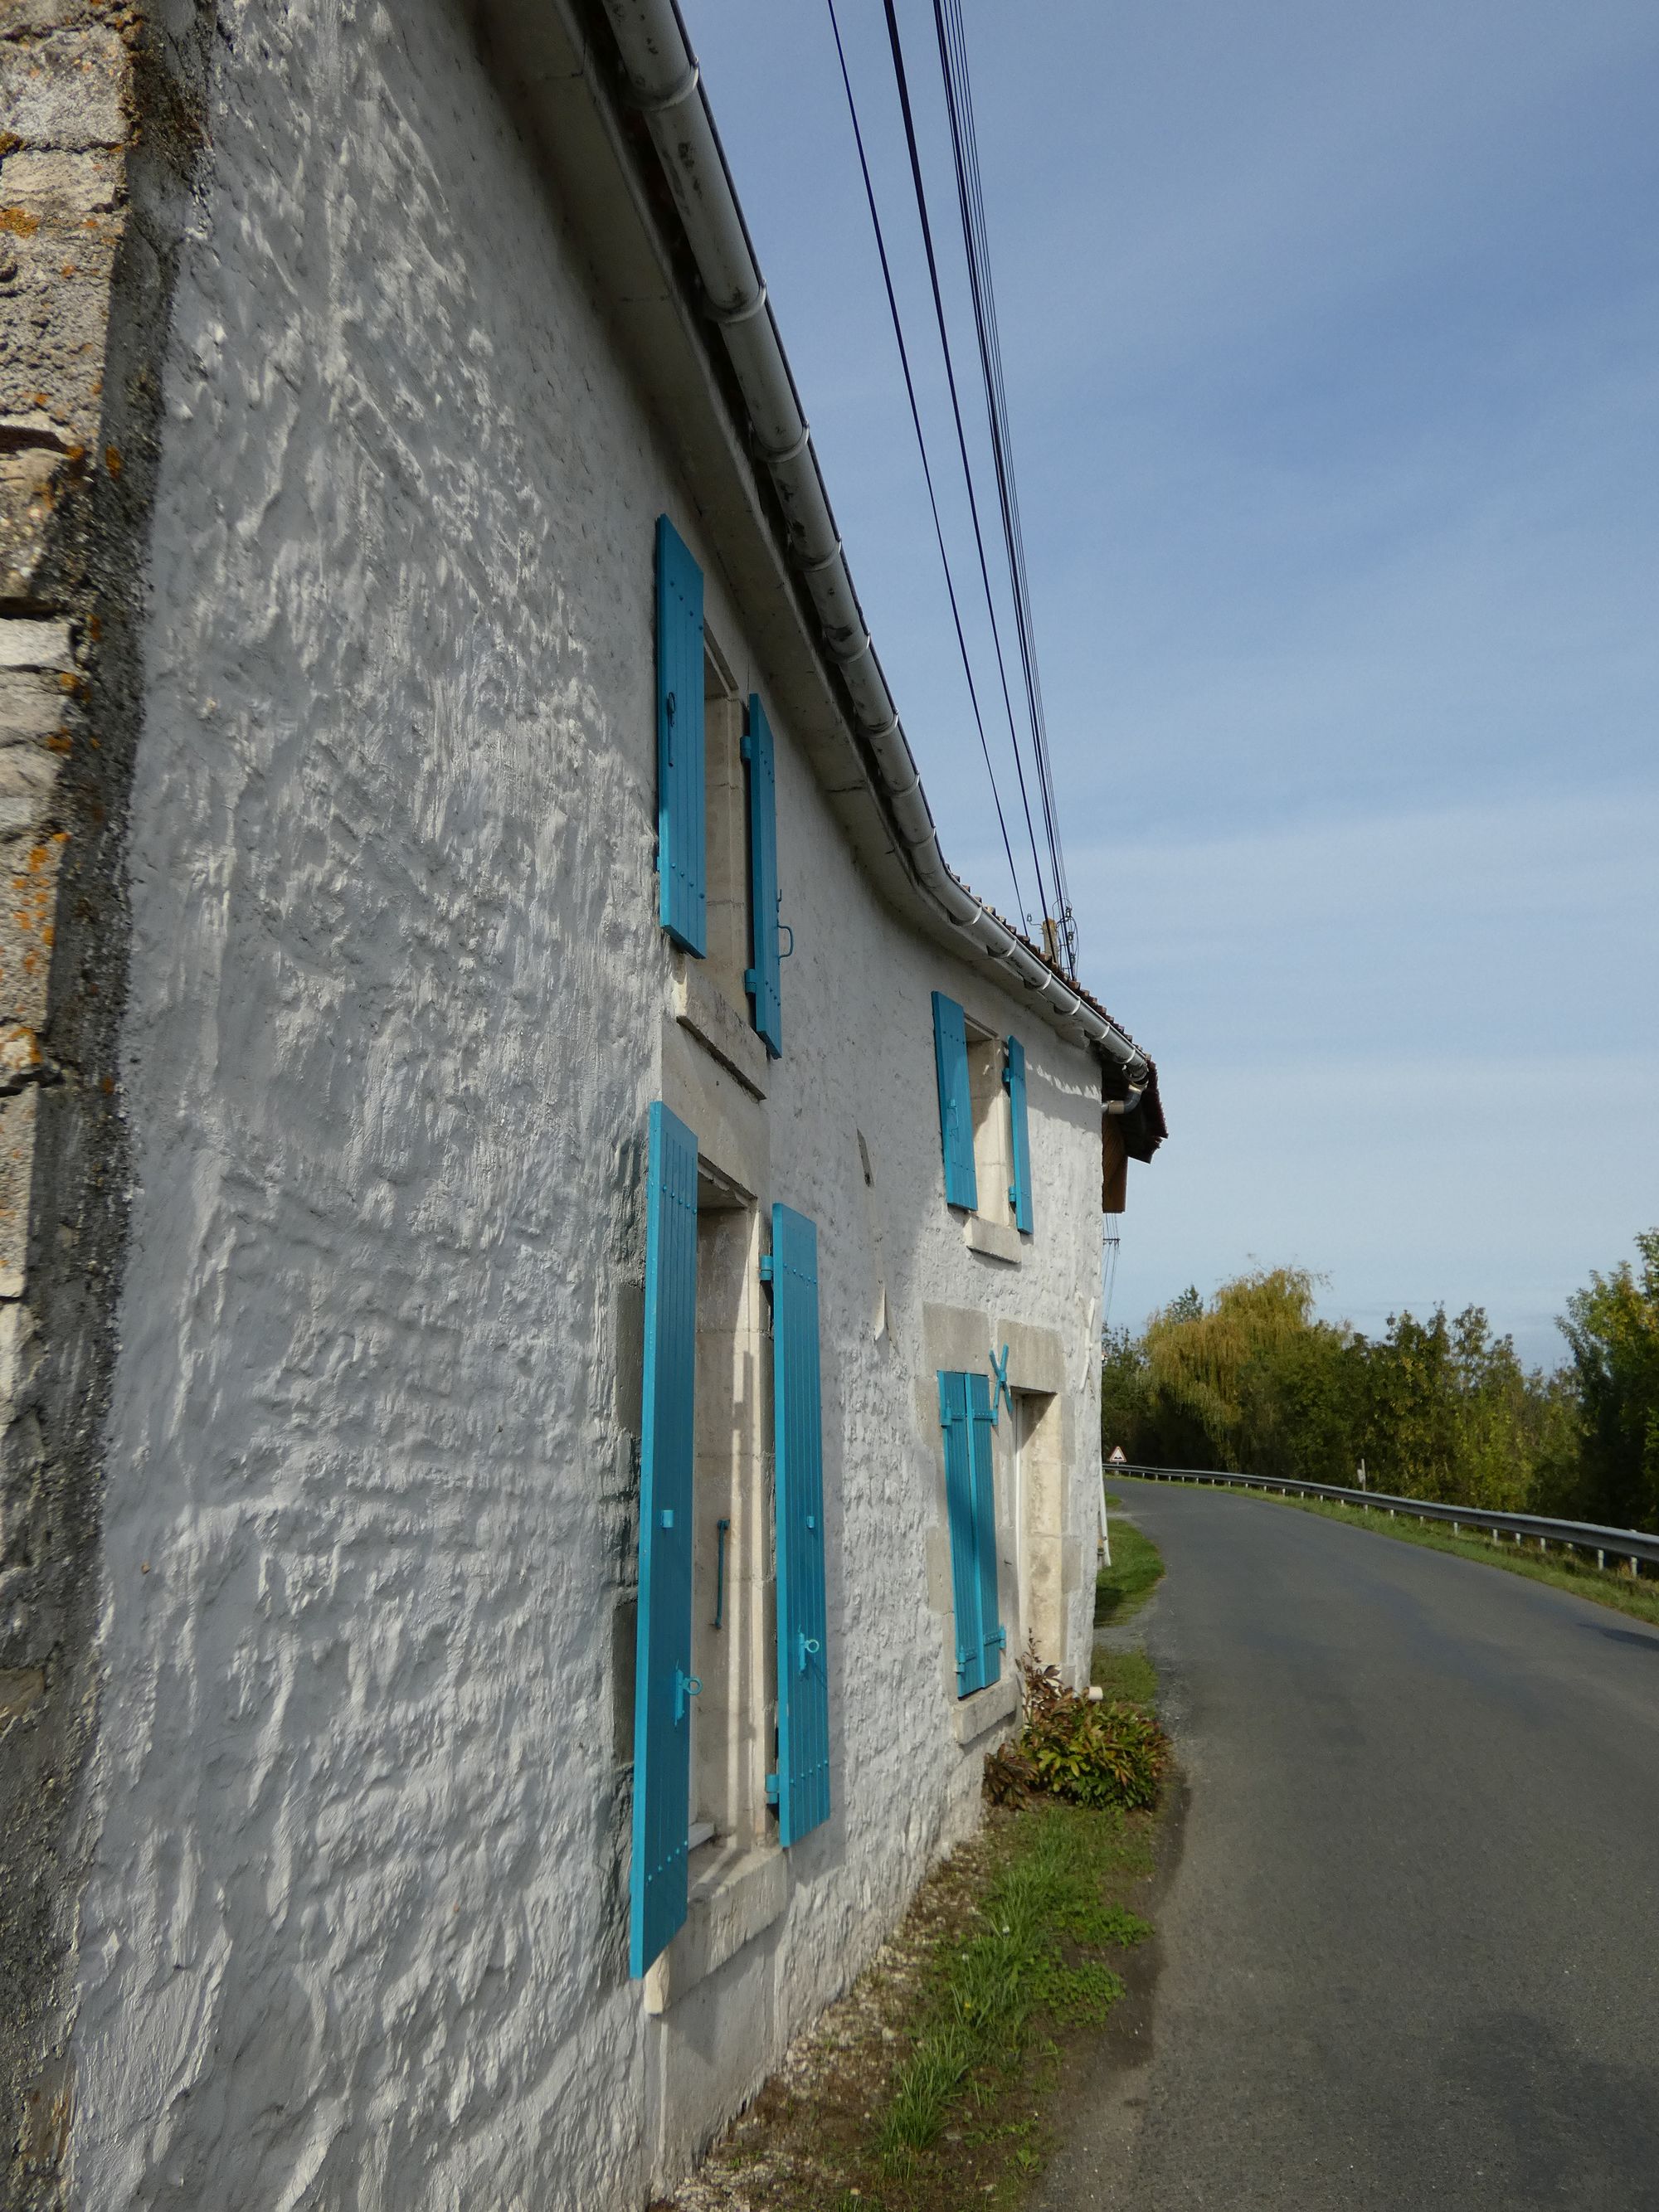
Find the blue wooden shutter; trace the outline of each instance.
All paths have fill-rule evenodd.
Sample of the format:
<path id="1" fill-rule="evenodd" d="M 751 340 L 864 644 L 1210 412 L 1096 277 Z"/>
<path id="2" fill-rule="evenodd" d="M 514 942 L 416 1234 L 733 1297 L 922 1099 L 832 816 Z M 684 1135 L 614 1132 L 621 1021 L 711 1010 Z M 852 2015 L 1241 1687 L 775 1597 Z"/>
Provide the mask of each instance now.
<path id="1" fill-rule="evenodd" d="M 988 1378 L 976 1370 L 967 1376 L 972 1453 L 975 1562 L 979 1581 L 980 1681 L 987 1686 L 1000 1680 L 1001 1652 L 1006 1644 L 1006 1633 L 1000 1619 L 993 1443 L 994 1423 Z"/>
<path id="2" fill-rule="evenodd" d="M 984 1645 L 981 1622 L 982 1583 L 978 1564 L 972 1425 L 969 1415 L 969 1376 L 940 1370 L 938 1376 L 941 1423 L 944 1431 L 947 1518 L 951 1548 L 957 1694 L 965 1697 L 984 1686 Z"/>
<path id="3" fill-rule="evenodd" d="M 963 1012 L 959 1004 L 935 991 L 933 1002 L 938 1086 L 946 1202 L 975 1211 L 977 1202 L 971 1105 Z"/>
<path id="4" fill-rule="evenodd" d="M 706 951 L 703 581 L 700 568 L 665 515 L 657 520 L 656 555 L 659 918 L 675 942 L 701 957 Z"/>
<path id="5" fill-rule="evenodd" d="M 1006 1041 L 1005 1081 L 1010 1097 L 1013 1180 L 1008 1194 L 1018 1231 L 1030 1234 L 1033 1227 L 1025 1056 L 1022 1042 L 1012 1035 Z"/>
<path id="6" fill-rule="evenodd" d="M 630 1974 L 641 1976 L 686 1917 L 690 1782 L 692 1525 L 696 1261 L 697 1145 L 695 1134 L 658 1102 L 650 1108 L 639 1577 L 630 1913 Z"/>
<path id="7" fill-rule="evenodd" d="M 830 1812 L 829 1686 L 825 1596 L 817 1243 L 815 1224 L 784 1206 L 773 1206 L 773 1246 L 768 1273 L 772 1285 L 776 1507 L 776 1567 L 778 1724 L 778 1796 L 781 1843 L 787 1846 L 822 1822 Z"/>
<path id="8" fill-rule="evenodd" d="M 753 965 L 745 972 L 744 985 L 751 1000 L 751 1024 L 767 1044 L 771 1057 L 781 1056 L 781 962 L 779 947 L 775 768 L 772 735 L 758 695 L 750 695 L 742 754 L 747 764 L 747 799 L 752 953 Z"/>

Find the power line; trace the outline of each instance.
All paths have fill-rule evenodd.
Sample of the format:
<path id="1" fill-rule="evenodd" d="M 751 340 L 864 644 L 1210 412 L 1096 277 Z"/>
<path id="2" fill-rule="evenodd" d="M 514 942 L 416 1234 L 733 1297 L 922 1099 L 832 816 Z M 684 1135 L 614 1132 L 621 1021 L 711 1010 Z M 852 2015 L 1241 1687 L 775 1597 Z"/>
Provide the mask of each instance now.
<path id="1" fill-rule="evenodd" d="M 927 490 L 959 649 L 1015 896 L 1016 910 L 1023 915 L 1025 910 L 976 690 L 945 539 L 909 360 L 896 301 L 889 259 L 873 189 L 834 0 L 827 2 L 892 323 Z M 1042 902 L 1042 886 L 1038 871 L 1038 904 Z"/>
<path id="2" fill-rule="evenodd" d="M 933 0 L 933 12 L 950 127 L 960 212 L 1019 647 L 1049 854 L 1069 968 L 1075 974 L 1075 928 L 1064 867 L 1038 667 L 993 282 L 961 0 Z"/>
<path id="3" fill-rule="evenodd" d="M 1012 702 L 958 396 L 906 72 L 893 0 L 884 0 L 886 20 L 936 317 L 981 571 L 1001 684 L 1042 910 L 1046 917 L 1048 908 Z"/>

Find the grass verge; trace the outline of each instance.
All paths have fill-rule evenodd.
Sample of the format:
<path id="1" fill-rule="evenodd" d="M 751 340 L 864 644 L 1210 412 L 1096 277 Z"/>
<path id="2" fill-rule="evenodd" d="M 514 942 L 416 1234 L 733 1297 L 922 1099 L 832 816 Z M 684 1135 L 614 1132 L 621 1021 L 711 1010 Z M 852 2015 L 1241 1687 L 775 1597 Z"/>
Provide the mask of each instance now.
<path id="1" fill-rule="evenodd" d="M 1115 1518 L 1110 1524 L 1111 1565 L 1101 1567 L 1096 1580 L 1095 1626 L 1117 1626 L 1130 1618 L 1144 1603 L 1164 1573 L 1163 1560 L 1155 1546 L 1132 1521 Z"/>
<path id="2" fill-rule="evenodd" d="M 1103 1690 L 1105 1702 L 1120 1701 L 1150 1710 L 1157 1695 L 1157 1672 L 1143 1648 L 1118 1651 L 1097 1644 L 1092 1656 L 1091 1683 Z"/>
<path id="3" fill-rule="evenodd" d="M 901 1927 L 858 1984 L 791 2047 L 781 2069 L 668 2203 L 672 2212 L 958 2212 L 964 2204 L 1014 2208 L 1047 2160 L 1054 2132 L 1048 2113 L 1066 2043 L 1097 2031 L 1123 1988 L 1113 1959 L 1150 1931 L 1122 1901 L 1132 1885 L 1152 1870 L 1153 1815 L 1090 1810 L 1042 1799 L 1015 1811 L 991 1810 L 983 1829 L 927 1880 Z"/>
<path id="4" fill-rule="evenodd" d="M 957 2102 L 998 2085 L 1030 2048 L 1039 2018 L 1055 2027 L 1099 2026 L 1124 1986 L 1105 1954 L 1151 1932 L 1146 1923 L 1106 1897 L 1106 1878 L 1121 1864 L 1123 1816 L 1087 1813 L 1073 1807 L 1043 1802 L 1032 1807 L 986 1887 L 979 1909 L 980 1929 L 937 1961 L 934 1989 L 910 2056 L 899 2074 L 876 2138 L 878 2160 L 888 2173 L 905 2178 L 917 2172 L 921 2157 L 938 2143 Z"/>
<path id="5" fill-rule="evenodd" d="M 1494 1543 L 1488 1536 L 1453 1536 L 1441 1524 L 1420 1523 L 1401 1516 L 1390 1520 L 1386 1509 L 1363 1510 L 1322 1499 L 1308 1499 L 1238 1489 L 1231 1494 L 1322 1516 L 1401 1541 L 1446 1552 L 1559 1588 L 1654 1626 L 1659 1626 L 1659 1583 L 1644 1582 L 1583 1562 L 1564 1553 L 1541 1554 L 1510 1543 Z M 1118 1524 L 1114 1524 L 1115 1548 Z"/>

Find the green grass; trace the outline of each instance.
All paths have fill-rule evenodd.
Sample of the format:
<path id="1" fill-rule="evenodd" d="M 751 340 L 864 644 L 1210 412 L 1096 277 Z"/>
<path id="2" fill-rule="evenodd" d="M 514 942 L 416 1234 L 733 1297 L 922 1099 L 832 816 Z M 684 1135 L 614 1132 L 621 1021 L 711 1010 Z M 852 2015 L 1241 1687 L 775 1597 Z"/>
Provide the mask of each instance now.
<path id="1" fill-rule="evenodd" d="M 709 2212 L 1018 2212 L 1063 2132 L 1058 2099 L 1069 2054 L 1086 2046 L 1124 1990 L 1117 1953 L 1152 1932 L 1126 1905 L 1153 1869 L 1157 1814 L 1083 1808 L 1039 1796 L 1012 1808 L 993 1804 L 982 1828 L 933 1869 L 866 1973 L 795 2046 L 789 2069 L 768 2081 L 698 2169 L 694 2203 Z M 1109 1655 L 1115 1694 L 1150 1703 L 1158 1684 L 1145 1653 Z M 672 2212 L 680 2196 L 653 2204 L 653 2212 Z"/>
<path id="2" fill-rule="evenodd" d="M 1449 1553 L 1561 1589 L 1651 1625 L 1659 1626 L 1659 1582 L 1637 1580 L 1554 1550 L 1546 1554 L 1507 1542 L 1494 1543 L 1488 1536 L 1453 1536 L 1442 1523 L 1420 1523 L 1401 1513 L 1391 1520 L 1386 1509 L 1363 1510 L 1332 1501 L 1240 1490 L 1234 1494 L 1322 1516 L 1401 1541 Z"/>
<path id="3" fill-rule="evenodd" d="M 1095 1617 L 1096 1626 L 1118 1625 L 1130 1618 L 1144 1603 L 1164 1575 L 1164 1563 L 1154 1544 L 1131 1522 L 1115 1518 L 1110 1524 L 1111 1565 L 1103 1566 L 1097 1577 Z"/>
<path id="4" fill-rule="evenodd" d="M 1011 1844 L 981 1898 L 975 1933 L 943 1952 L 936 1966 L 933 1996 L 908 2058 L 896 2080 L 877 2134 L 877 2151 L 887 2172 L 902 2176 L 938 2139 L 955 2106 L 979 2092 L 981 2072 L 1005 2075 L 1023 2059 L 1039 2015 L 1061 2027 L 1099 2025 L 1124 1985 L 1101 1953 L 1142 1939 L 1147 1924 L 1104 1896 L 1105 1884 L 1135 1851 L 1121 1816 L 1059 1805 L 1034 1807 L 1010 1828 Z"/>
<path id="5" fill-rule="evenodd" d="M 1143 1648 L 1117 1652 L 1097 1644 L 1093 1653 L 1091 1683 L 1103 1689 L 1107 1701 L 1121 1701 L 1143 1707 L 1153 1706 L 1157 1693 L 1157 1672 Z"/>

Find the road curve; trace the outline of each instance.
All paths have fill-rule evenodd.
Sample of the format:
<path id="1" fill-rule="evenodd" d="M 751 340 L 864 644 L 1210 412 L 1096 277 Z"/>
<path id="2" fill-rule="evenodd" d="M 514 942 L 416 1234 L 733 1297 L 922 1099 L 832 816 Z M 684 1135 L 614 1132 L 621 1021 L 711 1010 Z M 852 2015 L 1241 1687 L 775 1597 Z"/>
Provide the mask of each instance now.
<path id="1" fill-rule="evenodd" d="M 1498 2212 L 1534 2206 L 1650 2212 L 1659 2207 L 1659 1630 L 1523 1577 L 1238 1494 L 1123 1481 L 1123 1502 L 1164 1552 L 1168 1576 L 1142 1622 L 1190 1790 L 1177 1860 L 1156 1906 L 1160 1965 L 1150 1995 L 1070 2085 L 1066 2139 L 1033 2203 L 1042 2212 L 1170 2212 L 1176 2207 L 1396 2212 L 1425 2205 Z"/>

